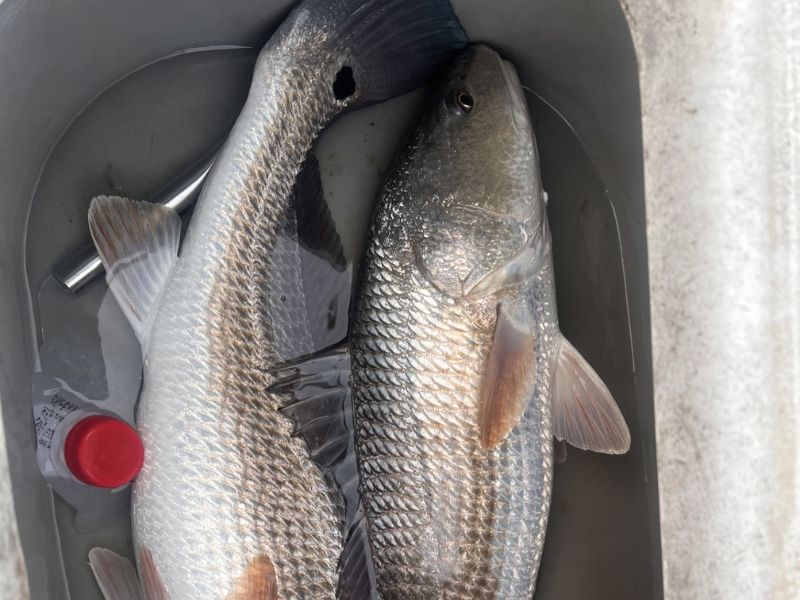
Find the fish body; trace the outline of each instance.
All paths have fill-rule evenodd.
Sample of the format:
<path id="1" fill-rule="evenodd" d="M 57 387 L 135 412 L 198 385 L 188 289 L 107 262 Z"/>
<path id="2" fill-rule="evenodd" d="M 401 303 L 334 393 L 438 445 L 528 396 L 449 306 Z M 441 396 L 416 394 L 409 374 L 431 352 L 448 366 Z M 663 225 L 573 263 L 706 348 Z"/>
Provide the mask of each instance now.
<path id="1" fill-rule="evenodd" d="M 343 541 L 341 504 L 299 438 L 292 437 L 291 422 L 278 412 L 283 400 L 268 390 L 271 381 L 268 366 L 317 350 L 331 315 L 312 314 L 319 299 L 309 299 L 302 269 L 319 255 L 336 256 L 338 239 L 328 223 L 316 223 L 327 254 L 311 251 L 302 242 L 304 224 L 298 221 L 299 174 L 314 140 L 326 124 L 343 111 L 403 93 L 420 84 L 464 38 L 447 1 L 346 0 L 342 2 L 307 0 L 298 5 L 259 55 L 248 100 L 207 181 L 178 258 L 178 219 L 166 209 L 116 198 L 95 199 L 89 214 L 92 233 L 108 272 L 108 282 L 143 343 L 144 360 L 143 388 L 136 422 L 145 448 L 144 467 L 133 488 L 133 535 L 143 586 L 176 599 L 334 598 Z M 398 22 L 408 23 L 408 35 L 386 42 L 388 29 L 394 31 Z"/>
<path id="2" fill-rule="evenodd" d="M 544 543 L 553 479 L 553 435 L 585 448 L 622 453 L 630 443 L 626 425 L 604 385 L 558 330 L 551 244 L 536 147 L 521 86 L 513 66 L 487 46 L 467 48 L 454 63 L 400 152 L 376 209 L 358 291 L 349 341 L 357 450 L 362 500 L 380 598 L 531 598 Z M 585 399 L 595 411 L 575 409 Z M 598 415 L 596 428 L 584 414 Z M 589 431 L 586 443 L 579 440 L 581 431 Z M 593 389 L 580 388 L 588 380 Z"/>

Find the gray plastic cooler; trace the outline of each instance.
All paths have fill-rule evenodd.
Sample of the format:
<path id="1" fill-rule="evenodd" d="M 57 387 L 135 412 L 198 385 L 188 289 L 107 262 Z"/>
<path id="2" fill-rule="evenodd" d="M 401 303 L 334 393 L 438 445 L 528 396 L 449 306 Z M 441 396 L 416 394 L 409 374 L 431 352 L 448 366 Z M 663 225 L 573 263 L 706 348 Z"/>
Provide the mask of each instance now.
<path id="1" fill-rule="evenodd" d="M 620 458 L 573 451 L 556 472 L 551 517 L 536 599 L 789 598 L 798 590 L 797 482 L 798 332 L 798 208 L 792 182 L 797 166 L 793 87 L 800 65 L 790 32 L 800 21 L 792 2 L 776 0 L 769 17 L 748 0 L 716 10 L 701 0 L 618 2 L 614 0 L 453 0 L 453 4 L 472 40 L 491 43 L 516 64 L 529 95 L 550 203 L 561 328 L 591 362 L 613 391 L 632 430 L 632 452 Z M 2 412 L 0 443 L 0 598 L 99 599 L 85 556 L 94 544 L 130 553 L 130 528 L 125 518 L 88 533 L 75 529 L 73 510 L 47 489 L 36 467 L 30 398 L 42 328 L 38 291 L 57 263 L 88 240 L 85 212 L 91 195 L 111 192 L 147 199 L 214 148 L 230 127 L 245 96 L 255 52 L 288 11 L 292 1 L 170 0 L 162 2 L 0 0 L 0 401 Z M 318 149 L 327 196 L 350 257 L 358 257 L 373 197 L 391 154 L 420 98 L 419 93 L 343 118 L 327 132 Z M 107 292 L 98 280 L 76 300 L 89 311 L 99 308 Z M 90 330 L 76 353 L 95 354 L 100 333 Z M 778 261 L 778 272 L 769 280 L 767 256 Z M 741 288 L 773 290 L 773 295 L 741 294 Z M 654 425 L 654 363 L 659 452 Z M 754 347 L 756 359 L 729 350 Z M 748 228 L 726 211 L 748 215 Z M 770 222 L 766 210 L 784 217 Z M 750 413 L 738 398 L 748 395 Z M 736 244 L 725 237 L 734 227 Z"/>

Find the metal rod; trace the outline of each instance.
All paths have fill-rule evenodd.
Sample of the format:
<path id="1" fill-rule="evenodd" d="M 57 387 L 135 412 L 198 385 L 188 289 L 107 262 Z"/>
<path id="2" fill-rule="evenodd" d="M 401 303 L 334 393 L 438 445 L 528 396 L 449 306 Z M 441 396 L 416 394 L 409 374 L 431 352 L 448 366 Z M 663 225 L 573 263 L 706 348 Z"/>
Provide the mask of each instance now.
<path id="1" fill-rule="evenodd" d="M 90 244 L 58 264 L 54 269 L 53 276 L 68 291 L 75 293 L 80 291 L 96 278 L 104 273 L 104 268 L 93 244 Z M 180 214 L 192 205 L 199 195 L 204 181 L 210 170 L 216 157 L 215 153 L 189 173 L 177 183 L 169 187 L 157 196 L 155 202 L 163 204 L 175 210 Z"/>

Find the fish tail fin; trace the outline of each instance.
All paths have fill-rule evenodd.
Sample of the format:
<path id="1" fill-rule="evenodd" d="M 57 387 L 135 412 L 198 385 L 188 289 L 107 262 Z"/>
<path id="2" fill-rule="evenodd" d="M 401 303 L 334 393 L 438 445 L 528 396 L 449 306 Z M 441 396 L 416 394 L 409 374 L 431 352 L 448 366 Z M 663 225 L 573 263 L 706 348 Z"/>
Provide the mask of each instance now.
<path id="1" fill-rule="evenodd" d="M 362 106 L 383 101 L 410 91 L 426 83 L 449 59 L 453 52 L 465 46 L 467 38 L 448 0 L 307 0 L 297 7 L 300 12 L 307 8 L 310 18 L 324 20 L 325 25 L 335 31 L 336 41 L 342 49 L 343 63 L 334 83 L 334 92 L 339 100 L 353 96 L 351 107 Z"/>

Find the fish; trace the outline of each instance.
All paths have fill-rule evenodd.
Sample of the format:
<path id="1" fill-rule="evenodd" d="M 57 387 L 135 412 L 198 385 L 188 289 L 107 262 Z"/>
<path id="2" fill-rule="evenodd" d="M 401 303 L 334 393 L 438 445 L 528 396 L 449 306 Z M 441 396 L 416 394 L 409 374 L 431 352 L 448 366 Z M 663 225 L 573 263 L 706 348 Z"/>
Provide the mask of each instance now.
<path id="1" fill-rule="evenodd" d="M 350 532 L 367 540 L 364 551 L 379 598 L 529 599 L 534 591 L 545 538 L 553 480 L 554 439 L 591 451 L 622 454 L 630 448 L 630 431 L 608 388 L 575 347 L 558 330 L 551 236 L 536 144 L 525 99 L 515 67 L 489 46 L 476 44 L 462 51 L 442 78 L 398 154 L 376 206 L 360 274 L 347 341 L 302 362 L 283 367 L 278 385 L 294 402 L 307 404 L 336 394 L 351 405 L 360 494 L 359 519 Z"/>
<path id="2" fill-rule="evenodd" d="M 281 413 L 283 398 L 269 390 L 273 378 L 268 367 L 328 346 L 347 314 L 336 294 L 351 281 L 340 240 L 324 202 L 317 161 L 309 151 L 323 128 L 340 114 L 408 92 L 426 83 L 467 40 L 448 0 L 302 0 L 292 11 L 259 54 L 247 100 L 207 179 L 182 245 L 180 241 L 181 220 L 170 208 L 119 197 L 93 198 L 88 217 L 91 234 L 107 272 L 107 283 L 140 340 L 144 356 L 143 381 L 136 422 L 145 448 L 144 464 L 132 490 L 132 527 L 138 574 L 146 597 L 199 600 L 337 598 L 347 514 L 324 472 L 310 458 L 304 440 L 292 436 L 291 419 Z M 121 568 L 118 554 L 99 548 L 89 558 L 102 590 L 132 589 L 131 568 Z"/>

